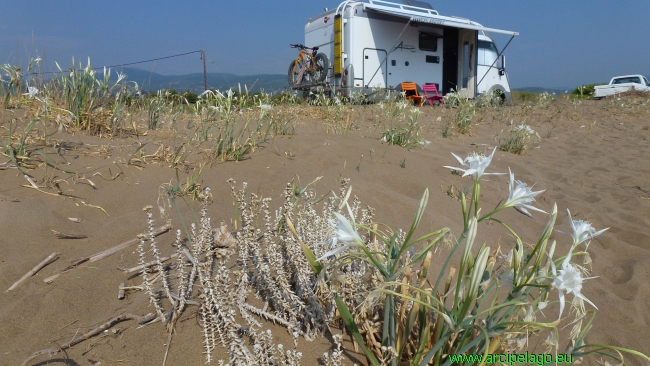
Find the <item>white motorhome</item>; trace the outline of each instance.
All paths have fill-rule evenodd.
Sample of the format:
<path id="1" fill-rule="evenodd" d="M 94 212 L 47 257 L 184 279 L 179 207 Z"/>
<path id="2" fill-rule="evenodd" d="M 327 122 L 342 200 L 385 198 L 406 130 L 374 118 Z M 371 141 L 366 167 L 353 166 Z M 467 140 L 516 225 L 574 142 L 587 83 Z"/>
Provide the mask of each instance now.
<path id="1" fill-rule="evenodd" d="M 319 47 L 319 51 L 328 56 L 330 67 L 326 80 L 319 85 L 305 85 L 302 89 L 311 88 L 325 89 L 336 94 L 347 95 L 358 92 L 370 95 L 378 89 L 399 90 L 401 82 L 414 82 L 420 86 L 426 83 L 435 83 L 442 95 L 456 89 L 466 97 L 475 98 L 479 93 L 497 92 L 506 100 L 510 100 L 510 88 L 505 68 L 505 58 L 487 34 L 498 33 L 510 35 L 512 40 L 517 32 L 488 28 L 470 20 L 451 16 L 442 16 L 427 3 L 420 1 L 404 0 L 402 4 L 380 0 L 356 1 L 346 0 L 337 7 L 308 20 L 305 26 L 305 46 Z"/>

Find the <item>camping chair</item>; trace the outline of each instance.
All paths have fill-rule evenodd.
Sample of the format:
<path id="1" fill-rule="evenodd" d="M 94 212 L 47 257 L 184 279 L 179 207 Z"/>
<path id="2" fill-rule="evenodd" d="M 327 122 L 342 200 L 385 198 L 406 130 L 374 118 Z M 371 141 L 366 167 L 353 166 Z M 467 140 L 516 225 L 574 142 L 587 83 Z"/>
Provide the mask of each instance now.
<path id="1" fill-rule="evenodd" d="M 402 82 L 401 84 L 401 88 L 404 93 L 405 91 L 405 99 L 413 101 L 417 106 L 421 106 L 422 104 L 422 96 L 419 95 L 416 84 L 413 82 Z"/>
<path id="2" fill-rule="evenodd" d="M 438 92 L 437 88 L 435 84 L 427 83 L 425 83 L 422 87 L 426 101 L 431 105 L 435 105 L 436 100 L 437 101 L 439 105 L 443 105 L 445 103 L 443 101 L 444 97 L 438 93 Z"/>

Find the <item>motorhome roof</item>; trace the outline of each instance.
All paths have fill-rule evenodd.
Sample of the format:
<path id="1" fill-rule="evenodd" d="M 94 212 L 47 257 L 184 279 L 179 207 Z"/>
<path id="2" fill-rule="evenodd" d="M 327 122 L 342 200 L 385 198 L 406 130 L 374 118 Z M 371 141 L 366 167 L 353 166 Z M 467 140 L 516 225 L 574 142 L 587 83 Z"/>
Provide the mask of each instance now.
<path id="1" fill-rule="evenodd" d="M 434 10 L 404 5 L 381 0 L 369 0 L 369 3 L 363 3 L 364 9 L 397 16 L 402 17 L 409 18 L 414 21 L 458 28 L 477 30 L 487 32 L 506 34 L 514 36 L 518 35 L 518 32 L 489 28 L 481 26 L 467 19 L 444 16 L 440 15 Z"/>

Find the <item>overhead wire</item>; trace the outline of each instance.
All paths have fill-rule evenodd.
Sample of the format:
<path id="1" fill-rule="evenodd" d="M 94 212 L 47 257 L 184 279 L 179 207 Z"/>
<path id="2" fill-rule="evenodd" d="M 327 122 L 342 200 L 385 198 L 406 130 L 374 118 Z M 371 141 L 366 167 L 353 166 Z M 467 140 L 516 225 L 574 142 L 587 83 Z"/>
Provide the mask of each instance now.
<path id="1" fill-rule="evenodd" d="M 94 67 L 93 70 L 100 70 L 106 68 L 113 68 L 133 65 L 151 62 L 166 59 L 188 55 L 190 54 L 201 53 L 204 51 L 202 50 L 193 51 L 167 56 L 146 60 L 126 63 L 115 65 L 98 67 Z M 45 72 L 31 72 L 25 75 L 51 74 L 57 73 L 59 71 L 49 71 Z"/>

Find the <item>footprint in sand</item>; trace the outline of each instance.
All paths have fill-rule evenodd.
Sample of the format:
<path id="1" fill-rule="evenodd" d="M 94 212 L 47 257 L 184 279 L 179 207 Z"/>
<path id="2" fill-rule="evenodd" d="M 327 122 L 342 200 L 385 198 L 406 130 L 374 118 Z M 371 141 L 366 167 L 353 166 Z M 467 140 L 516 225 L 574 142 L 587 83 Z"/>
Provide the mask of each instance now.
<path id="1" fill-rule="evenodd" d="M 605 268 L 604 273 L 605 277 L 611 281 L 615 286 L 611 287 L 611 292 L 622 300 L 630 301 L 634 301 L 636 300 L 639 288 L 638 284 L 630 281 L 633 278 L 635 262 L 633 261 L 626 261 L 619 265 L 615 265 Z"/>
<path id="2" fill-rule="evenodd" d="M 626 283 L 631 280 L 634 272 L 634 261 L 628 261 L 620 265 L 614 265 L 607 267 L 604 271 L 605 277 L 615 284 L 621 284 Z"/>

